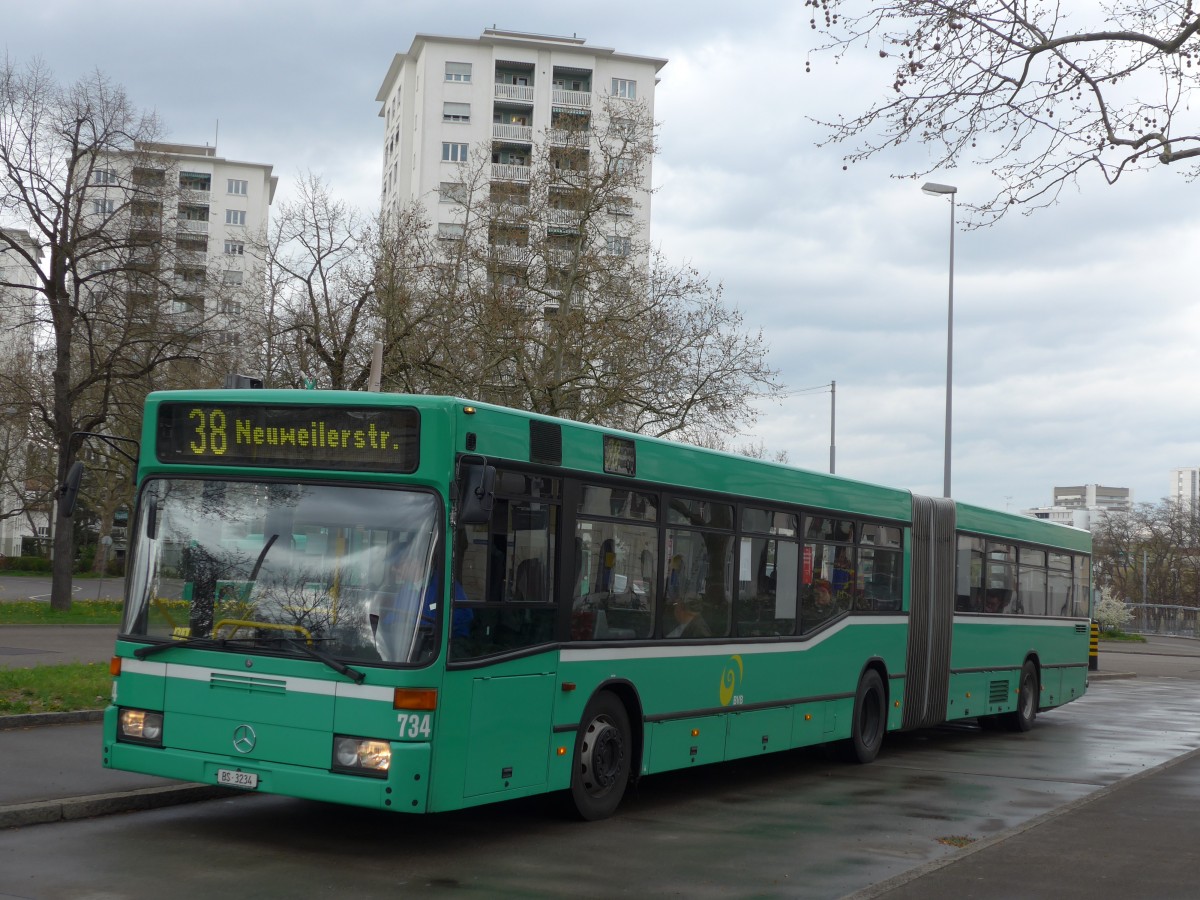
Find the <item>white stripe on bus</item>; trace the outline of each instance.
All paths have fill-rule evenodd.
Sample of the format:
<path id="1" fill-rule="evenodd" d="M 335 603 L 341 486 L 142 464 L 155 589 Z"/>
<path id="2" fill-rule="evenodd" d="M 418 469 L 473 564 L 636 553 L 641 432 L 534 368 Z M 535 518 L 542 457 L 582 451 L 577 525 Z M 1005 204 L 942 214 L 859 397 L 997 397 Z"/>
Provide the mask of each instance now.
<path id="1" fill-rule="evenodd" d="M 383 686 L 360 685 L 309 678 L 271 674 L 244 673 L 239 671 L 127 658 L 122 658 L 122 672 L 206 682 L 211 682 L 214 676 L 235 679 L 242 677 L 280 684 L 289 692 L 386 702 L 391 703 L 394 696 L 394 688 Z"/>
<path id="2" fill-rule="evenodd" d="M 590 648 L 574 645 L 561 651 L 560 658 L 562 662 L 576 662 L 590 660 L 642 659 L 761 654 L 774 653 L 806 652 L 848 628 L 868 626 L 888 626 L 907 625 L 907 616 L 873 616 L 869 618 L 848 618 L 821 632 L 808 641 L 788 641 L 753 643 L 693 644 L 672 644 L 664 642 L 651 645 L 620 647 L 607 646 Z"/>

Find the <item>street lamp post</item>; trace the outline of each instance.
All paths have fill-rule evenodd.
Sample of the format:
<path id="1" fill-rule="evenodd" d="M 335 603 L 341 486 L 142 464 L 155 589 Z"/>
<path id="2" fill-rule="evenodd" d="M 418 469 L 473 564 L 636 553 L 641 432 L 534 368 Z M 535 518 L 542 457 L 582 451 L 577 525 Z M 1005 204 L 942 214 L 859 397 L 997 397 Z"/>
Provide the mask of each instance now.
<path id="1" fill-rule="evenodd" d="M 922 187 L 922 191 L 931 195 L 948 195 L 950 199 L 949 279 L 947 341 L 945 424 L 944 467 L 944 497 L 950 498 L 951 492 L 952 398 L 953 350 L 954 255 L 956 186 L 927 182 Z"/>
<path id="2" fill-rule="evenodd" d="M 836 381 L 831 381 L 830 387 L 831 391 L 831 414 L 830 437 L 830 466 L 829 470 L 831 474 L 835 474 L 835 430 L 836 400 Z"/>

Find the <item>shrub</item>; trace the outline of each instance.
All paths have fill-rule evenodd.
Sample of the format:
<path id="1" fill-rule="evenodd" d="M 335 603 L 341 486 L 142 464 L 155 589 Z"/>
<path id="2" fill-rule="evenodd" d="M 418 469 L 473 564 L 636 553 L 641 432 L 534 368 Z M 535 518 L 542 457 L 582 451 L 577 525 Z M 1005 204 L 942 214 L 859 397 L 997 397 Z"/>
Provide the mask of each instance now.
<path id="1" fill-rule="evenodd" d="M 1102 629 L 1113 631 L 1118 630 L 1125 624 L 1132 620 L 1133 614 L 1127 608 L 1124 602 L 1112 597 L 1104 597 L 1096 607 L 1095 618 Z"/>
<path id="2" fill-rule="evenodd" d="M 41 557 L 22 556 L 18 557 L 0 557 L 0 571 L 35 573 L 49 573 L 51 569 L 51 560 Z"/>

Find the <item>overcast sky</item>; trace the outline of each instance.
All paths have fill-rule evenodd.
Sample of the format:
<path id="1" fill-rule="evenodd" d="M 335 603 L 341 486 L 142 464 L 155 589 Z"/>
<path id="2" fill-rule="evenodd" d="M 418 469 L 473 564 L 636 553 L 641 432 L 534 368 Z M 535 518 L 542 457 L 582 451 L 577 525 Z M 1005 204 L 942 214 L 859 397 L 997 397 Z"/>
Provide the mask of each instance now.
<path id="1" fill-rule="evenodd" d="M 941 496 L 943 469 L 949 202 L 922 194 L 917 182 L 890 177 L 920 167 L 924 152 L 918 145 L 843 172 L 840 148 L 817 148 L 824 132 L 807 117 L 857 111 L 890 85 L 890 72 L 863 58 L 836 66 L 824 59 L 806 76 L 803 59 L 815 36 L 799 3 L 693 0 L 682 17 L 676 4 L 614 0 L 586 6 L 530 0 L 502 12 L 497 2 L 404 0 L 332 3 L 215 0 L 182 6 L 144 0 L 41 1 L 6 5 L 0 40 L 14 62 L 40 55 L 64 82 L 98 68 L 125 87 L 136 105 L 157 109 L 177 142 L 212 143 L 227 158 L 273 165 L 280 182 L 277 204 L 306 169 L 323 175 L 335 192 L 365 209 L 378 207 L 383 129 L 375 97 L 394 54 L 408 49 L 416 32 L 477 38 L 485 27 L 583 37 L 591 45 L 667 59 L 655 97 L 662 153 L 655 163 L 651 237 L 676 263 L 689 262 L 724 285 L 726 299 L 769 338 L 772 363 L 793 392 L 836 380 L 837 473 Z M 1090 483 L 1133 488 L 1135 500 L 1155 502 L 1167 493 L 1170 468 L 1200 465 L 1200 404 L 1194 347 L 1200 327 L 1196 265 L 1200 247 L 1200 188 L 1165 169 L 1108 187 L 1093 175 L 1053 209 L 956 235 L 953 495 L 963 501 L 1013 510 L 1049 504 L 1053 486 Z M 756 428 L 734 442 L 787 451 L 791 463 L 827 471 L 830 439 L 830 393 L 802 393 L 763 408 Z M 930 176 L 958 186 L 963 202 L 995 193 L 988 171 L 967 166 Z"/>

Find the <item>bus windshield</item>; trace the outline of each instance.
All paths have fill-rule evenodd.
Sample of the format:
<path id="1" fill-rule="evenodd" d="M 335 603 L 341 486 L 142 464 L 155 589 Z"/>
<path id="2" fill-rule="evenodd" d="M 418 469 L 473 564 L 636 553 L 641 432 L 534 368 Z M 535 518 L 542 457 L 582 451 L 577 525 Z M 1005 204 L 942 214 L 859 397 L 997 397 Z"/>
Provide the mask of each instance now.
<path id="1" fill-rule="evenodd" d="M 136 543 L 132 549 L 123 632 L 129 636 L 198 643 L 210 647 L 300 654 L 314 649 L 327 656 L 353 662 L 407 664 L 426 662 L 435 656 L 440 590 L 435 564 L 441 503 L 428 492 L 320 484 L 163 478 L 147 482 L 140 501 Z"/>

